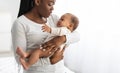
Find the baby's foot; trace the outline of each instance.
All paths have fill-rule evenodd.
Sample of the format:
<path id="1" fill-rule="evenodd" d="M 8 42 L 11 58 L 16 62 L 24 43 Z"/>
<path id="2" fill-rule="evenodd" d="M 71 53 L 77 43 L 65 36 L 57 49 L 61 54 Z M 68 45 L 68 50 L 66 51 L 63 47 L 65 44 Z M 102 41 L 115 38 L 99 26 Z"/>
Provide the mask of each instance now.
<path id="1" fill-rule="evenodd" d="M 18 47 L 16 51 L 17 54 L 23 58 L 26 58 L 27 56 L 26 52 L 22 51 L 24 50 Z"/>
<path id="2" fill-rule="evenodd" d="M 27 66 L 27 62 L 24 60 L 26 59 L 20 58 L 20 61 L 22 65 L 25 70 L 28 70 L 30 68 Z"/>

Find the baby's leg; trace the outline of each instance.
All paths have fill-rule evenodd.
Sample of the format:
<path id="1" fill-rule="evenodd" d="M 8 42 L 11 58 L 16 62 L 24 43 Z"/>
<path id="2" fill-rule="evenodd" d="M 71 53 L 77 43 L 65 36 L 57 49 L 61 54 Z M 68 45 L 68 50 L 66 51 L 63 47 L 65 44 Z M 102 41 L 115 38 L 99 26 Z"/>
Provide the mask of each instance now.
<path id="1" fill-rule="evenodd" d="M 20 59 L 21 64 L 23 65 L 24 69 L 27 69 L 25 70 L 29 69 L 30 66 L 36 63 L 39 59 L 41 55 L 41 51 L 43 51 L 39 49 L 35 49 L 31 54 L 29 58 L 28 57 L 28 61 L 25 61 L 25 59 L 21 58 Z"/>
<path id="2" fill-rule="evenodd" d="M 16 51 L 17 54 L 23 58 L 25 58 L 29 56 L 30 54 L 30 52 L 25 52 L 23 49 L 18 47 Z"/>
<path id="3" fill-rule="evenodd" d="M 21 58 L 20 57 L 20 61 L 22 65 L 25 70 L 28 70 L 29 67 L 28 66 L 27 60 L 26 62 L 25 59 Z"/>

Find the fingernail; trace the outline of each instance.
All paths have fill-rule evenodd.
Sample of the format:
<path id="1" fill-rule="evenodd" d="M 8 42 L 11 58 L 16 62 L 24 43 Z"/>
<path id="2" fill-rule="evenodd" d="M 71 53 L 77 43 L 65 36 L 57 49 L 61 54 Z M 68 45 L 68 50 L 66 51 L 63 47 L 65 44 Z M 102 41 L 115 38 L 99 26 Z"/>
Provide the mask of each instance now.
<path id="1" fill-rule="evenodd" d="M 50 55 L 52 52 L 49 52 Z"/>
<path id="2" fill-rule="evenodd" d="M 46 49 L 43 49 L 43 51 L 46 51 Z"/>
<path id="3" fill-rule="evenodd" d="M 42 45 L 40 45 L 40 49 L 43 49 Z"/>

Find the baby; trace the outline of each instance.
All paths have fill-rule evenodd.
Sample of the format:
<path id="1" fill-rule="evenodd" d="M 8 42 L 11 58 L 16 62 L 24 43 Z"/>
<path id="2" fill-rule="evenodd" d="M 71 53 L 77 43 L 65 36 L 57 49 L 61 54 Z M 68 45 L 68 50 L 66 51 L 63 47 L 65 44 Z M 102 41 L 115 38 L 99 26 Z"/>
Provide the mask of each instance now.
<path id="1" fill-rule="evenodd" d="M 46 23 L 43 27 L 42 25 L 42 29 L 45 33 L 46 32 L 50 33 L 50 35 L 45 41 L 45 42 L 51 39 L 56 36 L 60 36 L 68 34 L 74 31 L 78 26 L 79 22 L 78 18 L 74 15 L 70 13 L 65 13 L 67 14 L 62 15 L 58 22 L 56 26 L 58 27 L 53 28 L 46 25 Z M 36 63 L 39 59 L 40 58 L 42 58 L 41 54 L 40 56 L 41 53 L 41 49 L 36 49 L 33 50 L 28 52 L 24 52 L 22 49 L 18 48 L 17 48 L 16 52 L 19 56 L 20 54 L 20 61 L 23 66 L 23 68 L 27 70 L 27 68 L 28 70 L 30 66 Z M 29 58 L 26 62 L 25 58 L 27 58 L 28 56 Z M 46 49 L 42 49 L 44 52 L 45 50 Z M 51 54 L 52 55 L 50 51 L 49 54 Z"/>

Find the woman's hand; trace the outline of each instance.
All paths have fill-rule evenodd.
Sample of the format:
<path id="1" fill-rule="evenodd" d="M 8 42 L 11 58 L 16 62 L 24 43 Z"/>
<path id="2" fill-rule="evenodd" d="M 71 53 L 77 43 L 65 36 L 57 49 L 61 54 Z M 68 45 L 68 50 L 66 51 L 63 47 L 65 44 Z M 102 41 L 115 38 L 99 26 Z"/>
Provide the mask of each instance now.
<path id="1" fill-rule="evenodd" d="M 59 48 L 59 46 L 60 46 L 64 43 L 66 42 L 66 37 L 64 36 L 58 36 L 54 38 L 43 44 L 42 47 L 43 49 L 47 49 L 52 48 L 53 50 L 57 50 L 55 49 Z"/>
<path id="2" fill-rule="evenodd" d="M 52 64 L 54 64 L 58 62 L 63 59 L 64 56 L 63 55 L 65 49 L 65 45 L 63 48 L 64 49 L 58 48 L 55 52 L 50 58 L 51 65 Z"/>
<path id="3" fill-rule="evenodd" d="M 50 56 L 57 50 L 52 48 L 55 46 L 51 46 L 50 48 L 48 47 L 45 49 L 40 48 L 41 52 L 40 56 L 45 58 Z"/>

